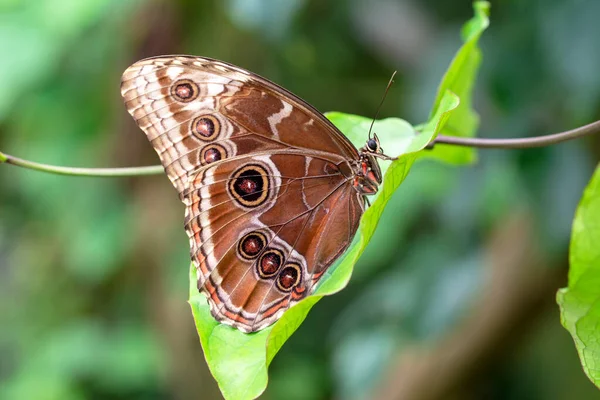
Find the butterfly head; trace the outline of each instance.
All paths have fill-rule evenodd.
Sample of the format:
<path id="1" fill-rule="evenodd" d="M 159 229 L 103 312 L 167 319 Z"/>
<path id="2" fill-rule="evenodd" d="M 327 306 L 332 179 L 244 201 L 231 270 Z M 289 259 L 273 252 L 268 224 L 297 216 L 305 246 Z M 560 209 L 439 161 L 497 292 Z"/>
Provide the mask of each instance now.
<path id="1" fill-rule="evenodd" d="M 380 145 L 380 142 L 378 137 L 377 134 L 373 134 L 373 137 L 368 139 L 363 149 L 366 152 L 374 154 L 383 154 L 383 151 Z"/>
<path id="2" fill-rule="evenodd" d="M 373 195 L 378 191 L 378 187 L 382 182 L 381 170 L 378 163 L 377 158 L 383 156 L 383 151 L 380 145 L 379 139 L 375 133 L 373 137 L 369 138 L 360 152 L 359 162 L 356 169 L 353 185 L 358 192 L 364 195 Z"/>

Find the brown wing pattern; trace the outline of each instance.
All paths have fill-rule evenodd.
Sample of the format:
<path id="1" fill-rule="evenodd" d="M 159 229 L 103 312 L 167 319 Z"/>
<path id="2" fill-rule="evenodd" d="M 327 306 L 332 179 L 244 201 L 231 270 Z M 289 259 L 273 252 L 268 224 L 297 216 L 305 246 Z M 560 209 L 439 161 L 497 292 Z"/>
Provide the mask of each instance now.
<path id="1" fill-rule="evenodd" d="M 207 294 L 212 313 L 215 318 L 246 332 L 257 331 L 275 322 L 285 310 L 311 292 L 322 274 L 349 245 L 356 231 L 364 202 L 352 186 L 350 162 L 358 158 L 358 152 L 350 142 L 318 112 L 300 99 L 271 82 L 225 63 L 197 57 L 175 56 L 143 60 L 126 69 L 122 79 L 122 93 L 128 110 L 154 146 L 169 177 L 186 206 L 185 228 L 190 240 L 191 256 L 198 273 L 198 287 Z"/>

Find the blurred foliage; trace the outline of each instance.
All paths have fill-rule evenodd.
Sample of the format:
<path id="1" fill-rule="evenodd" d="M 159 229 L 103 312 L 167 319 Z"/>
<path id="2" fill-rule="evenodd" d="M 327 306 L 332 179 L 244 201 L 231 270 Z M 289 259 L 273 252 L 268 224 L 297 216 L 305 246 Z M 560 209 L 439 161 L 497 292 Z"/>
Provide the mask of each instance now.
<path id="1" fill-rule="evenodd" d="M 324 111 L 337 110 L 366 116 L 373 115 L 392 70 L 400 71 L 380 115 L 426 121 L 440 79 L 460 42 L 458 27 L 472 15 L 471 4 L 434 0 L 377 0 L 211 1 L 5 0 L 0 3 L 0 150 L 35 161 L 74 166 L 123 166 L 156 164 L 157 158 L 122 106 L 118 88 L 121 72 L 136 59 L 159 54 L 188 53 L 223 59 L 270 78 Z M 0 167 L 0 399 L 81 399 L 220 398 L 214 382 L 206 369 L 187 303 L 188 244 L 182 227 L 183 209 L 165 177 L 112 180 L 60 177 L 4 166 Z M 533 242 L 548 268 L 566 275 L 567 249 L 573 212 L 600 153 L 597 137 L 543 149 L 481 152 L 475 166 L 451 168 L 431 162 L 418 163 L 390 202 L 371 241 L 356 266 L 349 288 L 320 302 L 272 363 L 265 399 L 369 399 L 403 354 L 432 347 L 464 321 L 486 293 L 489 238 L 513 216 L 525 211 L 535 222 Z M 473 103 L 481 118 L 480 135 L 492 137 L 532 136 L 567 129 L 600 118 L 600 55 L 598 51 L 600 3 L 594 0 L 506 0 L 493 4 L 492 27 L 481 40 L 484 57 Z M 513 327 L 502 352 L 477 365 L 473 378 L 462 383 L 457 398 L 546 399 L 595 399 L 599 394 L 582 373 L 572 341 L 559 323 L 551 292 L 547 302 L 533 306 L 527 322 Z"/>

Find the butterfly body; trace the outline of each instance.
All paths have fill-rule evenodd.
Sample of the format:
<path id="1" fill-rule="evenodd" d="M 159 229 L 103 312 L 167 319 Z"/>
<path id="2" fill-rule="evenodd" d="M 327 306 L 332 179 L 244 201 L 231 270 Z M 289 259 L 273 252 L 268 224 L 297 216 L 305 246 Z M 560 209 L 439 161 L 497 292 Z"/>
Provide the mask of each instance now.
<path id="1" fill-rule="evenodd" d="M 128 110 L 155 148 L 168 175 L 186 207 L 185 228 L 190 240 L 191 258 L 197 269 L 198 288 L 207 295 L 212 315 L 218 320 L 246 332 L 254 332 L 274 323 L 285 310 L 311 293 L 327 269 L 350 245 L 364 210 L 366 196 L 376 193 L 382 179 L 377 159 L 382 156 L 378 140 L 372 138 L 359 151 L 318 111 L 288 91 L 265 79 L 232 65 L 207 58 L 184 56 L 165 56 L 138 61 L 123 73 L 121 90 Z"/>

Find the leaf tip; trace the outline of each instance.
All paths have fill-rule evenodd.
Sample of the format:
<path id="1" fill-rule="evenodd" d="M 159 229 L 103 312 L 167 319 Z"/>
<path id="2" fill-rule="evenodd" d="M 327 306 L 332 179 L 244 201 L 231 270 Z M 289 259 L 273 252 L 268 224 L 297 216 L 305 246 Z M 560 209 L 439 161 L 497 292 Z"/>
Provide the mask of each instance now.
<path id="1" fill-rule="evenodd" d="M 483 31 L 489 27 L 489 20 L 491 5 L 491 3 L 487 1 L 475 1 L 473 4 L 473 8 L 474 14 L 472 18 L 464 24 L 461 30 L 461 37 L 465 43 L 479 36 Z"/>
<path id="2" fill-rule="evenodd" d="M 476 13 L 483 13 L 488 18 L 490 14 L 491 4 L 489 1 L 476 1 L 473 3 L 473 7 Z"/>

